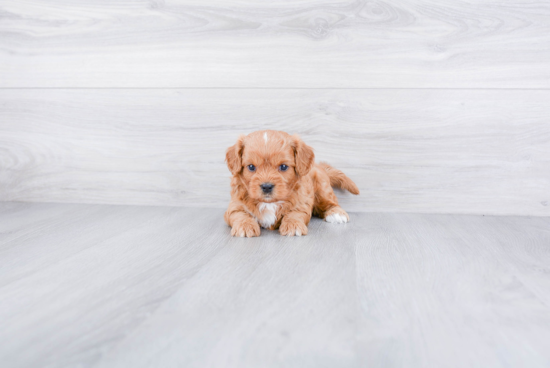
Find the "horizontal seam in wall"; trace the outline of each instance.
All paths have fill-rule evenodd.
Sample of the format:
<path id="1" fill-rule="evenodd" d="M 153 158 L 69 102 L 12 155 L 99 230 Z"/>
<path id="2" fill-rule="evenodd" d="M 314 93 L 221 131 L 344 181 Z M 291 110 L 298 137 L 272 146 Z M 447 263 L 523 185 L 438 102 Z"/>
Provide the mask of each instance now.
<path id="1" fill-rule="evenodd" d="M 550 91 L 550 85 L 549 88 L 480 88 L 476 87 L 460 88 L 409 88 L 405 87 L 401 88 L 387 87 L 364 88 L 346 87 L 324 87 L 320 88 L 296 87 L 0 87 L 0 90 L 491 90 L 514 91 Z"/>

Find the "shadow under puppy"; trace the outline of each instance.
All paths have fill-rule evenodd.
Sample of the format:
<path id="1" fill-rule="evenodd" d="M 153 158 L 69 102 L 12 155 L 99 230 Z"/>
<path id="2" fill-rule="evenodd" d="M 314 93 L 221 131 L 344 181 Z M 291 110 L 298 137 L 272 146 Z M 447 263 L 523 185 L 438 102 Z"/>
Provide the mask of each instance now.
<path id="1" fill-rule="evenodd" d="M 345 223 L 349 221 L 349 216 L 338 204 L 337 198 L 331 187 L 343 188 L 358 196 L 359 191 L 355 183 L 340 171 L 325 163 L 315 163 L 313 149 L 307 145 L 296 135 L 291 136 L 283 131 L 266 130 L 252 133 L 247 136 L 241 135 L 235 145 L 227 149 L 226 160 L 228 167 L 232 174 L 231 187 L 231 201 L 224 217 L 227 224 L 232 227 L 231 236 L 252 237 L 261 235 L 260 225 L 264 228 L 273 230 L 278 229 L 281 235 L 294 236 L 306 235 L 312 214 L 333 223 Z"/>

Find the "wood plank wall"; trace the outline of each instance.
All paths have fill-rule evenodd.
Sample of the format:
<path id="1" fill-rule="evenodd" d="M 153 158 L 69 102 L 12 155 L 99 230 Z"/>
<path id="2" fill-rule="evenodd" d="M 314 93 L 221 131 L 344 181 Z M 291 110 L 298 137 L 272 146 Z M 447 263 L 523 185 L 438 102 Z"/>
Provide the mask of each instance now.
<path id="1" fill-rule="evenodd" d="M 229 197 L 229 173 L 223 162 L 225 150 L 239 134 L 267 128 L 297 133 L 316 150 L 318 158 L 333 163 L 355 180 L 363 193 L 358 198 L 339 192 L 344 207 L 350 211 L 417 212 L 532 215 L 550 216 L 550 2 L 483 0 L 478 2 L 421 0 L 410 1 L 304 0 L 265 2 L 247 0 L 213 1 L 140 0 L 71 2 L 66 0 L 7 0 L 0 3 L 0 200 L 225 207 Z"/>

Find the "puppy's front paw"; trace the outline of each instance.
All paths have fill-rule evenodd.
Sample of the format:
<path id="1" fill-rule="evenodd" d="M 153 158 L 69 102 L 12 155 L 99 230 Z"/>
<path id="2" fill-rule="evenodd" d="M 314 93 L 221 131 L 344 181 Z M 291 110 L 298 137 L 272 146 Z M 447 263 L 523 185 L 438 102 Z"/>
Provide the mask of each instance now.
<path id="1" fill-rule="evenodd" d="M 283 218 L 279 230 L 280 234 L 286 236 L 298 236 L 307 235 L 308 229 L 306 225 L 302 221 L 293 219 L 289 219 Z"/>
<path id="2" fill-rule="evenodd" d="M 261 232 L 260 227 L 258 223 L 252 219 L 248 219 L 234 224 L 231 231 L 231 236 L 240 237 L 253 237 L 260 236 Z"/>
<path id="3" fill-rule="evenodd" d="M 329 222 L 330 223 L 345 223 L 349 222 L 349 215 L 340 207 L 334 207 L 332 208 L 326 212 L 325 217 L 325 221 Z"/>

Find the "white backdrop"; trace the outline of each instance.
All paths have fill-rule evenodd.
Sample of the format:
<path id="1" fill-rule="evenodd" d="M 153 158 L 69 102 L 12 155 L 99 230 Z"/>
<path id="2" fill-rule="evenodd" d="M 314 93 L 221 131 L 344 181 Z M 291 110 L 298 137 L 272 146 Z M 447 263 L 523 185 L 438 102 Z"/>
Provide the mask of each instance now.
<path id="1" fill-rule="evenodd" d="M 1 2 L 0 9 L 5 16 L 0 28 L 0 200 L 225 207 L 229 197 L 229 173 L 223 162 L 225 150 L 239 134 L 261 129 L 278 129 L 300 134 L 316 151 L 317 157 L 345 171 L 361 188 L 361 197 L 339 193 L 344 207 L 351 211 L 374 211 L 550 215 L 550 4 L 486 0 L 470 4 L 453 1 L 401 1 L 381 2 L 347 1 L 117 1 L 92 0 L 84 2 L 30 0 Z"/>

